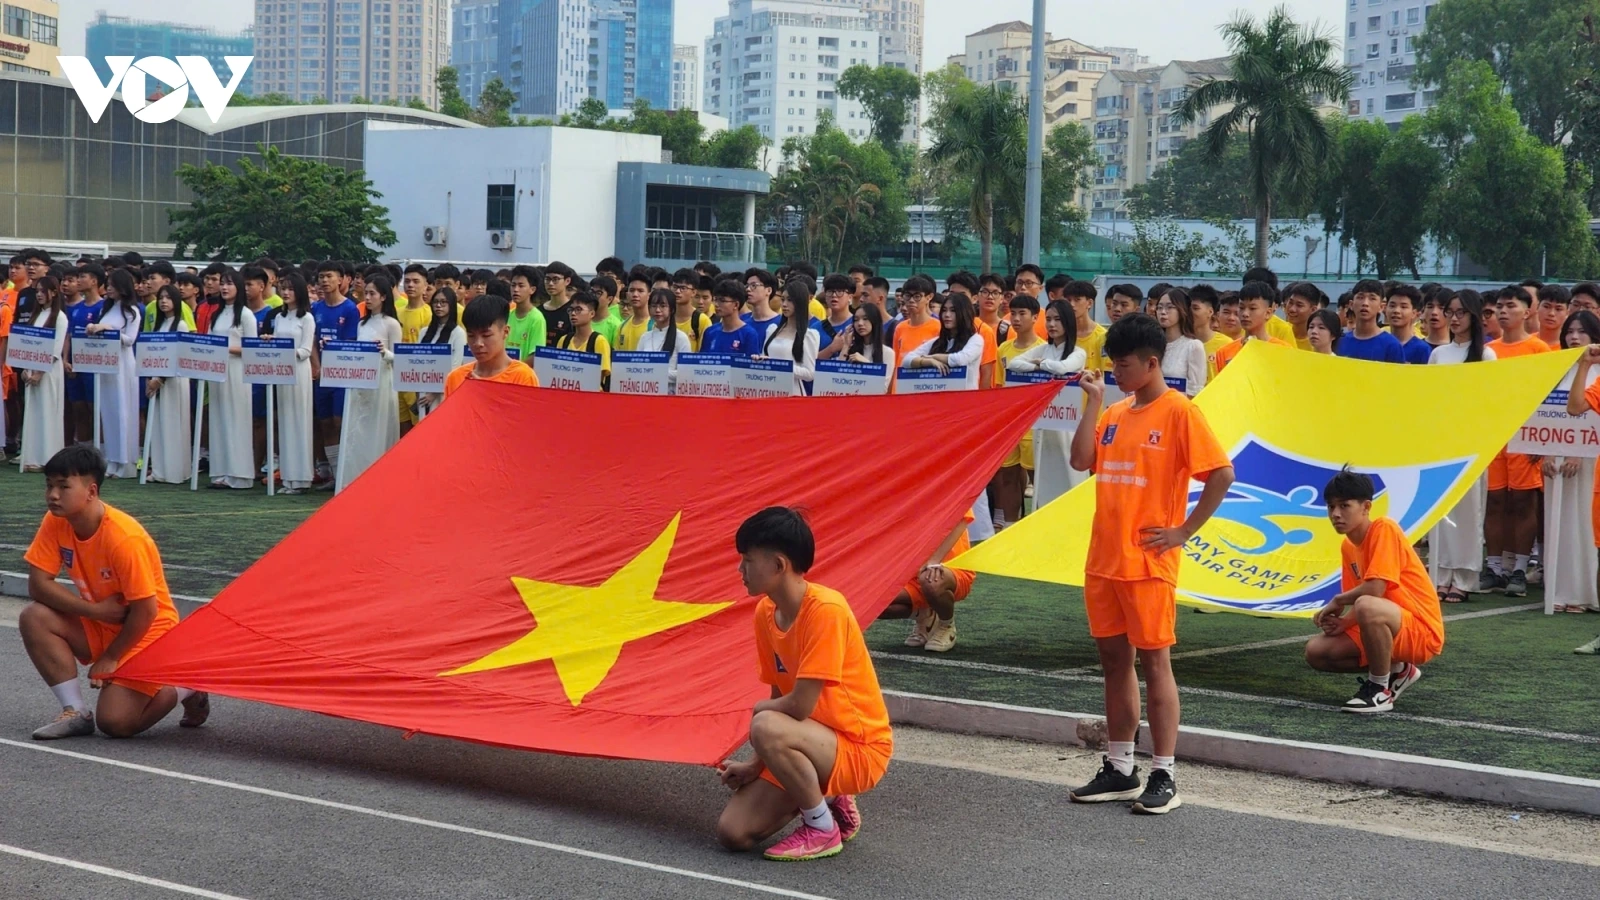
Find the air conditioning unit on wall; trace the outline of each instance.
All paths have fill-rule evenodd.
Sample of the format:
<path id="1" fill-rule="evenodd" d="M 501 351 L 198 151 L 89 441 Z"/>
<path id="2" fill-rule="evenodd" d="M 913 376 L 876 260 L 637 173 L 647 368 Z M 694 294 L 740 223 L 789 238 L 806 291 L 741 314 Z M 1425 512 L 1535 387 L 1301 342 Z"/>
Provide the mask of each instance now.
<path id="1" fill-rule="evenodd" d="M 444 225 L 429 225 L 424 227 L 423 232 L 423 239 L 426 245 L 438 247 L 446 246 L 447 242 L 447 231 Z"/>
<path id="2" fill-rule="evenodd" d="M 489 232 L 489 239 L 491 247 L 498 250 L 509 251 L 513 249 L 514 243 L 514 231 L 510 230 L 494 230 Z"/>

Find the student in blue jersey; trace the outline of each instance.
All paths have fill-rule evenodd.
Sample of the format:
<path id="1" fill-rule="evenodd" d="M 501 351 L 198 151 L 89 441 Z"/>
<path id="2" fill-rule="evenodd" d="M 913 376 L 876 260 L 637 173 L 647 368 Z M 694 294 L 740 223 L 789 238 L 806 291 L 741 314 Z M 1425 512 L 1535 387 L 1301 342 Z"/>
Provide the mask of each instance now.
<path id="1" fill-rule="evenodd" d="M 338 291 L 339 269 L 337 263 L 325 263 L 319 266 L 318 281 L 323 296 L 312 305 L 312 314 L 316 324 L 319 349 L 329 341 L 356 341 L 361 319 L 360 310 L 355 302 Z M 344 401 L 344 388 L 324 388 L 319 384 L 314 391 L 313 404 L 315 423 L 313 431 L 313 445 L 317 461 L 315 483 L 319 489 L 332 490 L 334 483 L 334 467 L 337 462 Z M 320 362 L 313 366 L 313 376 L 320 379 Z"/>
<path id="2" fill-rule="evenodd" d="M 854 298 L 855 284 L 850 277 L 836 273 L 825 276 L 823 286 L 823 299 L 828 315 L 811 323 L 812 329 L 817 332 L 819 340 L 819 359 L 831 359 L 842 356 L 847 349 L 854 322 L 850 301 Z"/>
<path id="3" fill-rule="evenodd" d="M 1384 303 L 1384 289 L 1382 283 L 1374 279 L 1364 279 L 1355 285 L 1350 306 L 1353 327 L 1338 340 L 1336 352 L 1339 357 L 1370 361 L 1405 363 L 1405 353 L 1400 341 L 1391 333 L 1382 329 L 1377 320 Z"/>
<path id="4" fill-rule="evenodd" d="M 758 334 L 764 340 L 769 330 L 777 325 L 780 317 L 773 299 L 779 289 L 779 282 L 771 272 L 763 268 L 751 268 L 743 275 L 746 288 L 746 307 L 742 318 L 755 328 Z"/>
<path id="5" fill-rule="evenodd" d="M 1389 290 L 1385 308 L 1385 319 L 1390 331 L 1401 344 L 1406 364 L 1426 365 L 1434 347 L 1425 339 L 1415 333 L 1415 324 L 1422 310 L 1422 294 L 1416 287 L 1408 284 L 1398 284 Z"/>
<path id="6" fill-rule="evenodd" d="M 793 361 L 793 383 L 790 396 L 805 396 L 809 385 L 813 381 L 820 340 L 819 330 L 808 325 L 810 293 L 804 281 L 798 279 L 785 284 L 781 306 L 782 317 L 778 326 L 768 331 L 759 357 Z"/>
<path id="7" fill-rule="evenodd" d="M 699 353 L 722 353 L 743 356 L 754 356 L 760 353 L 763 341 L 756 328 L 742 319 L 741 310 L 746 301 L 747 289 L 735 279 L 726 279 L 713 286 L 713 298 L 714 306 L 718 316 L 718 322 L 706 328 L 700 337 Z M 681 308 L 682 300 L 680 291 L 679 302 Z"/>

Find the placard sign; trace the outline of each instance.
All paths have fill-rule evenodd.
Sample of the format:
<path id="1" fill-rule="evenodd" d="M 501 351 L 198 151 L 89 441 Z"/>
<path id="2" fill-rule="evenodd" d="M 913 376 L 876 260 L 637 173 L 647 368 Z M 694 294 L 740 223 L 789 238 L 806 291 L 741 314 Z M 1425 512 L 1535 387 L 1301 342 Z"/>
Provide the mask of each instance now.
<path id="1" fill-rule="evenodd" d="M 14 368 L 35 371 L 50 371 L 54 365 L 54 328 L 15 325 L 12 328 L 4 363 Z"/>
<path id="2" fill-rule="evenodd" d="M 446 379 L 453 367 L 450 344 L 434 343 L 395 344 L 392 381 L 396 390 L 401 392 L 442 393 Z"/>
<path id="3" fill-rule="evenodd" d="M 162 331 L 141 333 L 136 341 L 135 354 L 139 377 L 154 378 L 180 377 L 179 356 L 182 341 L 180 332 Z"/>
<path id="4" fill-rule="evenodd" d="M 598 392 L 601 387 L 601 355 L 571 350 L 545 347 L 537 349 L 534 355 L 534 369 L 541 386 L 553 389 Z"/>
<path id="5" fill-rule="evenodd" d="M 1600 456 L 1600 418 L 1593 410 L 1577 417 L 1566 414 L 1566 405 L 1574 373 L 1569 372 L 1507 444 L 1507 452 L 1540 455 L 1591 458 Z"/>
<path id="6" fill-rule="evenodd" d="M 731 359 L 730 386 L 734 398 L 743 399 L 789 397 L 793 393 L 794 379 L 793 360 L 765 359 L 759 360 L 741 356 Z"/>
<path id="7" fill-rule="evenodd" d="M 376 390 L 379 386 L 379 366 L 383 363 L 377 342 L 343 341 L 329 341 L 323 345 L 320 387 Z"/>
<path id="8" fill-rule="evenodd" d="M 1124 392 L 1118 387 L 1114 376 L 1110 370 L 1106 370 L 1103 374 L 1103 379 L 1105 390 L 1102 408 L 1103 409 L 1131 395 Z M 1179 392 L 1186 393 L 1187 379 L 1176 377 L 1165 377 L 1164 379 L 1168 387 Z"/>
<path id="9" fill-rule="evenodd" d="M 611 392 L 618 394 L 665 396 L 670 393 L 670 354 L 665 352 L 616 351 L 612 355 L 612 369 Z"/>
<path id="10" fill-rule="evenodd" d="M 254 385 L 292 385 L 296 383 L 296 359 L 294 341 L 290 339 L 252 338 L 241 338 L 241 355 L 244 383 Z"/>
<path id="11" fill-rule="evenodd" d="M 227 381 L 228 339 L 226 335 L 182 333 L 178 356 L 180 375 L 207 382 Z"/>
<path id="12" fill-rule="evenodd" d="M 106 338 L 89 335 L 84 329 L 75 329 L 71 343 L 71 364 L 75 374 L 115 374 L 119 369 L 121 344 L 120 339 L 114 332 L 112 337 Z"/>
<path id="13" fill-rule="evenodd" d="M 897 371 L 896 377 L 895 394 L 929 393 L 962 390 L 966 390 L 966 367 L 951 367 L 946 374 L 933 367 L 900 367 Z"/>
<path id="14" fill-rule="evenodd" d="M 731 383 L 731 356 L 727 354 L 701 353 L 683 353 L 679 355 L 676 389 L 677 396 L 688 396 L 730 398 L 732 394 Z"/>
<path id="15" fill-rule="evenodd" d="M 1081 373 L 1064 376 L 1056 376 L 1044 371 L 1024 372 L 1006 371 L 1006 385 L 1032 384 L 1061 381 L 1064 385 L 1041 415 L 1034 428 L 1044 430 L 1075 431 L 1082 412 L 1082 393 L 1079 383 Z"/>
<path id="16" fill-rule="evenodd" d="M 815 396 L 883 395 L 888 389 L 888 364 L 870 364 L 833 360 L 819 360 L 816 364 L 813 384 Z"/>

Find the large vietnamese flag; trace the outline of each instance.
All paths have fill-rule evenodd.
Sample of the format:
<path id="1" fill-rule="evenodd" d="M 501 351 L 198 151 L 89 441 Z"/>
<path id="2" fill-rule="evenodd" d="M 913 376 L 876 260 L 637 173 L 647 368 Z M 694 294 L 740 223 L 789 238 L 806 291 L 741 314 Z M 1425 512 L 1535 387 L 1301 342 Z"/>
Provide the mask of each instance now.
<path id="1" fill-rule="evenodd" d="M 752 704 L 766 695 L 753 658 L 752 600 L 742 589 L 732 537 L 745 517 L 771 504 L 803 507 L 818 539 L 817 562 L 809 578 L 844 592 L 862 622 L 871 622 L 939 544 L 1059 388 L 1051 384 L 977 392 L 853 398 L 742 400 L 616 396 L 472 382 L 204 607 L 123 667 L 122 675 L 444 736 L 545 751 L 692 763 L 716 763 L 745 739 Z"/>

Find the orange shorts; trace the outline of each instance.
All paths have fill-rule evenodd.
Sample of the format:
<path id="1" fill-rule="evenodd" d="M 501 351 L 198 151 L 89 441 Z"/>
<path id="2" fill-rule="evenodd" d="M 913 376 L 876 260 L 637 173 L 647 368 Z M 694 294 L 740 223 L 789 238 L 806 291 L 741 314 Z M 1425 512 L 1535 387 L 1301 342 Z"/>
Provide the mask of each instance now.
<path id="1" fill-rule="evenodd" d="M 976 576 L 976 572 L 947 567 L 955 581 L 954 599 L 959 602 L 969 595 Z M 927 607 L 927 600 L 916 577 L 905 585 L 904 589 L 910 598 L 913 609 L 921 609 Z"/>
<path id="2" fill-rule="evenodd" d="M 1116 580 L 1089 575 L 1084 586 L 1084 596 L 1091 636 L 1098 639 L 1126 635 L 1129 645 L 1142 650 L 1157 650 L 1175 645 L 1176 600 L 1174 586 L 1160 579 Z"/>
<path id="3" fill-rule="evenodd" d="M 1591 514 L 1592 524 L 1594 528 L 1594 538 L 1596 547 L 1600 549 L 1600 489 L 1593 493 L 1591 505 Z"/>
<path id="4" fill-rule="evenodd" d="M 121 629 L 113 627 L 106 623 L 80 618 L 89 645 L 89 659 L 80 658 L 79 662 L 88 666 L 102 657 L 106 649 L 119 633 Z M 154 696 L 164 686 L 148 682 L 114 677 L 106 681 L 149 696 Z M 124 663 L 131 659 L 133 654 L 129 654 Z"/>
<path id="5" fill-rule="evenodd" d="M 1490 463 L 1487 476 L 1488 490 L 1495 491 L 1508 489 L 1517 490 L 1538 490 L 1543 488 L 1543 478 L 1539 463 L 1532 461 L 1526 454 L 1507 454 L 1503 448 Z"/>
<path id="6" fill-rule="evenodd" d="M 837 734 L 837 748 L 834 767 L 824 791 L 825 796 L 832 797 L 864 793 L 874 787 L 886 772 L 892 753 L 892 745 L 866 744 L 851 741 Z M 768 770 L 764 769 L 759 777 L 782 789 L 781 784 Z"/>
<path id="7" fill-rule="evenodd" d="M 1394 637 L 1391 656 L 1391 662 L 1404 662 L 1420 665 L 1428 662 L 1442 650 L 1442 642 L 1421 626 L 1412 612 L 1402 607 L 1402 623 L 1399 631 Z M 1359 627 L 1353 623 L 1344 633 L 1361 649 L 1360 663 L 1364 665 L 1368 662 Z"/>

